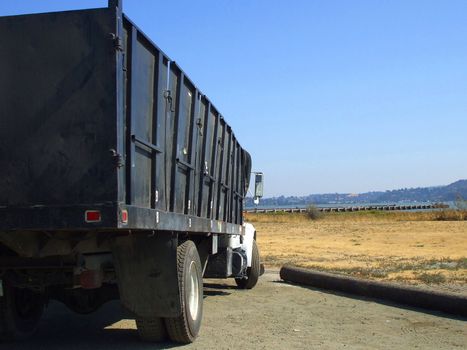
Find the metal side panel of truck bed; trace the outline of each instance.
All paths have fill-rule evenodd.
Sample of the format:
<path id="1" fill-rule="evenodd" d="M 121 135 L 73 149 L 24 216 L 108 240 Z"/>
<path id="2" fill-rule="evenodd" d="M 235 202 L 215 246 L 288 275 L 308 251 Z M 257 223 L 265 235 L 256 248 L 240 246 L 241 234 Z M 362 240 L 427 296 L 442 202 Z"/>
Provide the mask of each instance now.
<path id="1" fill-rule="evenodd" d="M 241 233 L 243 201 L 249 181 L 251 163 L 250 156 L 239 144 L 230 127 L 212 104 L 189 79 L 176 63 L 172 61 L 116 7 L 109 8 L 4 17 L 0 17 L 0 31 L 2 38 L 0 49 L 0 63 L 3 69 L 0 85 L 0 231 L 23 230 L 160 230 L 186 232 Z"/>

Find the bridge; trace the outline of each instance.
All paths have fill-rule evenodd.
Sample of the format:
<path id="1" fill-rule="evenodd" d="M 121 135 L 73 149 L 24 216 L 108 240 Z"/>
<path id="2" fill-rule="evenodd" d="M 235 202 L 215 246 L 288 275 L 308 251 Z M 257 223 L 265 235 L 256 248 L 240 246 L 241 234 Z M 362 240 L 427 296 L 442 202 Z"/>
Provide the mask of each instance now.
<path id="1" fill-rule="evenodd" d="M 366 211 L 378 210 L 385 211 L 398 211 L 419 210 L 442 209 L 448 208 L 449 206 L 445 204 L 436 203 L 434 204 L 424 204 L 402 205 L 393 204 L 391 205 L 379 205 L 357 206 L 352 206 L 338 207 L 340 206 L 332 207 L 317 207 L 315 208 L 321 212 L 343 212 Z M 256 208 L 250 208 L 243 211 L 246 213 L 274 213 L 278 212 L 297 213 L 303 213 L 307 212 L 307 208 L 266 208 L 262 209 Z"/>

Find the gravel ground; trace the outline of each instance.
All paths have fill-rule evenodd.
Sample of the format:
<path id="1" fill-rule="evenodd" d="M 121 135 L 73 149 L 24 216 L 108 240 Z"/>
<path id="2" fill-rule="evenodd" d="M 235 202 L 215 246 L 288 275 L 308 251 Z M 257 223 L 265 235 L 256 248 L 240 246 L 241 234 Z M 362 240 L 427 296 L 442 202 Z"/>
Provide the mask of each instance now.
<path id="1" fill-rule="evenodd" d="M 61 350 L 66 349 L 135 349 L 166 349 L 170 348 L 191 349 L 397 349 L 467 349 L 467 320 L 438 313 L 428 313 L 421 310 L 403 308 L 377 301 L 330 293 L 280 282 L 277 271 L 267 271 L 256 288 L 250 291 L 236 290 L 231 280 L 205 280 L 205 303 L 204 318 L 200 336 L 194 344 L 186 346 L 178 346 L 170 343 L 154 344 L 143 343 L 138 340 L 134 320 L 124 313 L 117 302 L 108 303 L 93 315 L 77 316 L 58 303 L 51 303 L 42 321 L 37 335 L 26 341 L 10 344 L 0 344 L 0 349 L 16 350 L 35 349 Z"/>

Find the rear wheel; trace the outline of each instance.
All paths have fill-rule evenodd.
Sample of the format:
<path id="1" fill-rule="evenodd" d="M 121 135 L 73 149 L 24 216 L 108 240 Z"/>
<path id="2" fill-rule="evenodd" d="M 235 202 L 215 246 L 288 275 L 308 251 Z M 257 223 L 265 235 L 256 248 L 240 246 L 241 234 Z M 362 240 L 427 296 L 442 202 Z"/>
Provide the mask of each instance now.
<path id="1" fill-rule="evenodd" d="M 261 268 L 259 250 L 255 240 L 253 240 L 252 255 L 252 262 L 251 267 L 247 268 L 247 273 L 245 278 L 240 278 L 236 279 L 237 286 L 241 289 L 251 289 L 256 286 L 258 280 L 261 273 Z"/>
<path id="2" fill-rule="evenodd" d="M 42 295 L 27 289 L 16 288 L 4 283 L 3 288 L 3 295 L 0 299 L 0 340 L 7 340 L 21 339 L 31 336 L 36 330 L 44 308 L 44 300 Z"/>
<path id="3" fill-rule="evenodd" d="M 166 318 L 165 322 L 170 340 L 181 343 L 190 343 L 194 341 L 198 335 L 201 324 L 203 309 L 203 293 L 202 268 L 196 245 L 191 241 L 186 241 L 177 248 L 177 266 L 180 295 L 181 315 L 175 318 Z"/>

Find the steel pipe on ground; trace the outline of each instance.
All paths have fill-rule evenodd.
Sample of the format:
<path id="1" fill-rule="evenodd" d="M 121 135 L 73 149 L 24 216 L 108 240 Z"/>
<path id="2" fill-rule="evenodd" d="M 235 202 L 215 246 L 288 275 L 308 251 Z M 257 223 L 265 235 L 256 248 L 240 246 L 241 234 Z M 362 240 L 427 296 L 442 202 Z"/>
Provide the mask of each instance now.
<path id="1" fill-rule="evenodd" d="M 467 317 L 467 296 L 459 295 L 451 293 L 443 293 L 425 290 L 420 288 L 399 285 L 355 278 L 290 266 L 283 266 L 280 271 L 280 276 L 282 280 L 324 289 L 343 292 L 362 296 L 387 300 L 402 304 L 426 309 L 439 311 L 462 316 Z"/>

